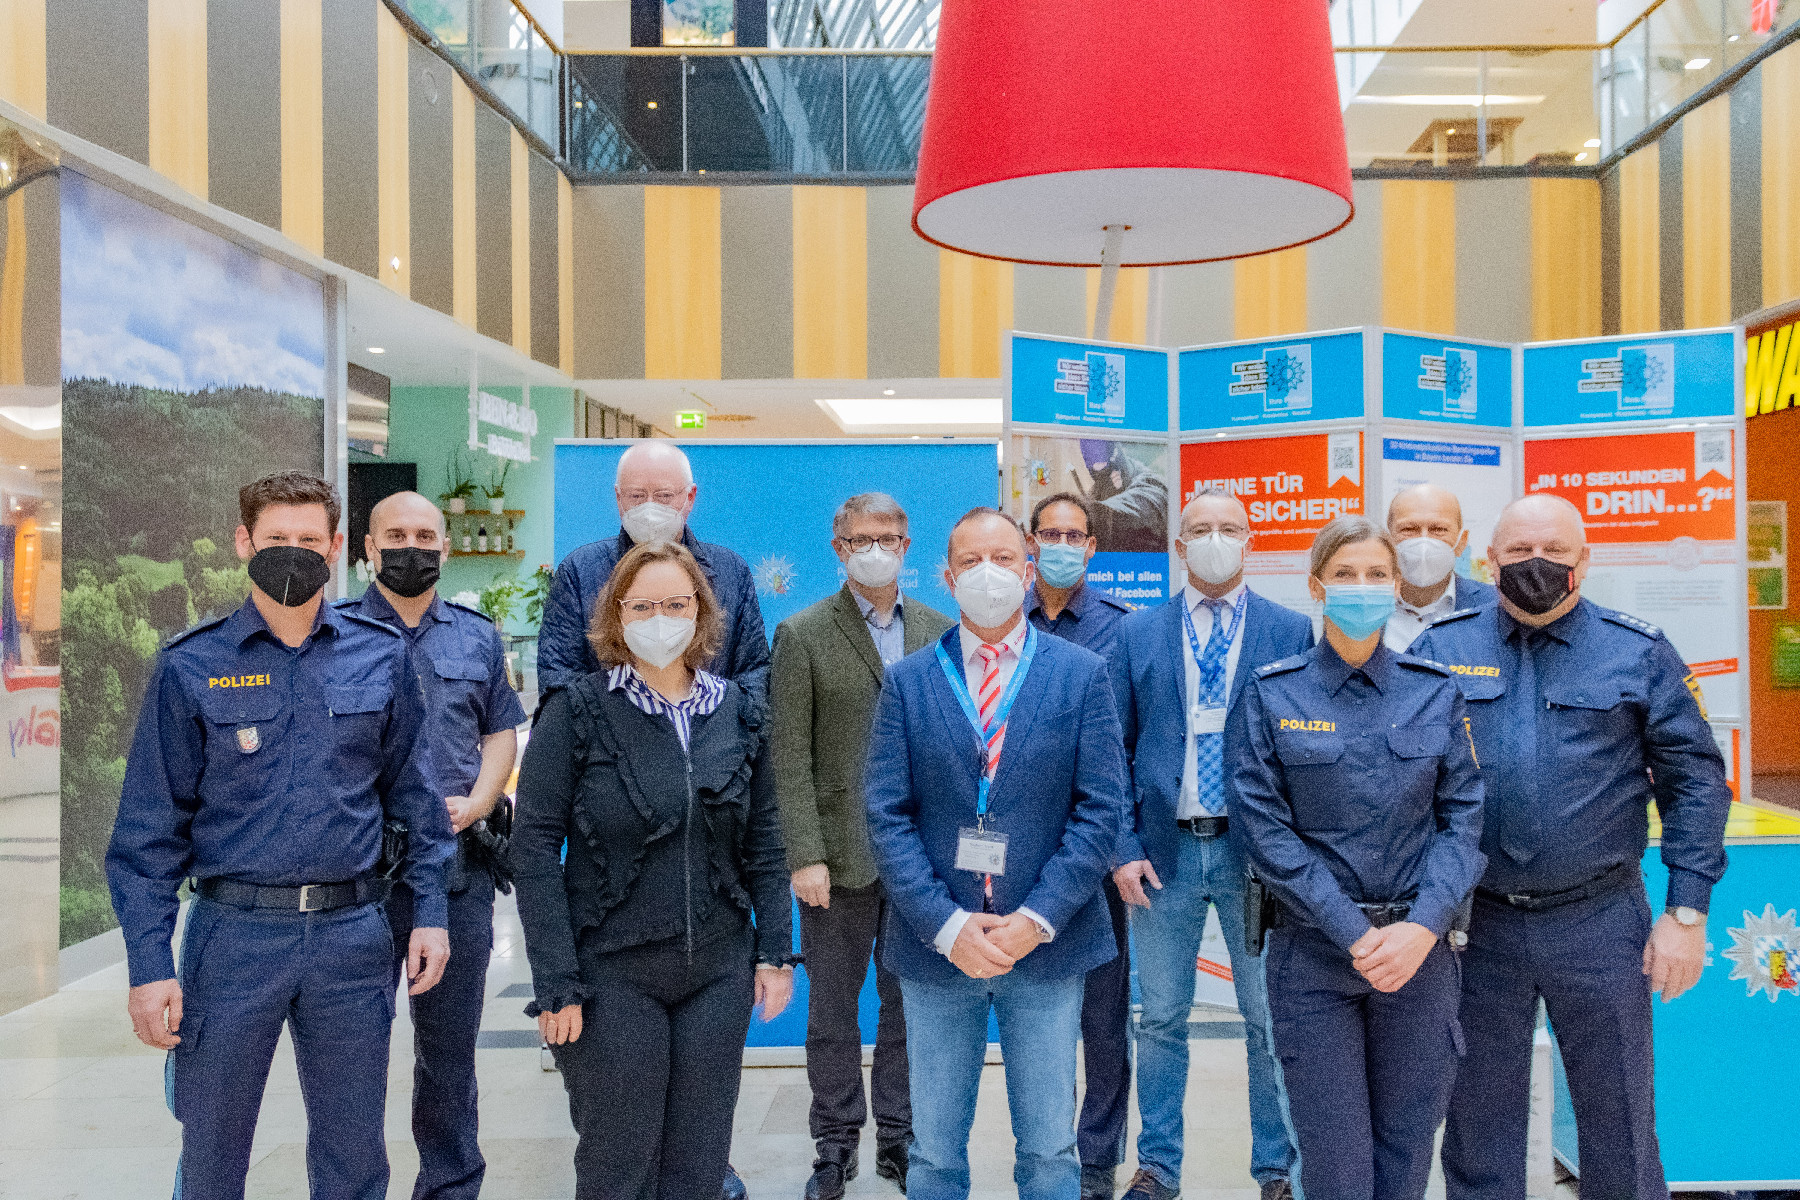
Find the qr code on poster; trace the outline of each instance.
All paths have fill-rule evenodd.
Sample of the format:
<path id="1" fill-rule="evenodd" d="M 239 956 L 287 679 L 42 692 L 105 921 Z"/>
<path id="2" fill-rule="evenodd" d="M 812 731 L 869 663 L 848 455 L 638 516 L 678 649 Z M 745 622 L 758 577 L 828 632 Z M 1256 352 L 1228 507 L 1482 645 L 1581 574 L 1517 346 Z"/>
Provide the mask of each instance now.
<path id="1" fill-rule="evenodd" d="M 1333 471 L 1354 471 L 1356 467 L 1356 447 L 1352 445 L 1332 446 L 1329 452 L 1329 468 Z"/>
<path id="2" fill-rule="evenodd" d="M 1725 463 L 1727 452 L 1727 444 L 1724 439 L 1700 439 L 1698 450 L 1698 459 L 1703 466 L 1710 465 L 1721 465 Z"/>

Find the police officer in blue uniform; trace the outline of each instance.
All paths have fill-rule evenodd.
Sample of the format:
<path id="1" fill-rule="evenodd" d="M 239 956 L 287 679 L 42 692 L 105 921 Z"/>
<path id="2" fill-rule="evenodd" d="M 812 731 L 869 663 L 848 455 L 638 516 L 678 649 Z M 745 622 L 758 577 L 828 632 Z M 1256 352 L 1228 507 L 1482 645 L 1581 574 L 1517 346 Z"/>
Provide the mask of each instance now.
<path id="1" fill-rule="evenodd" d="M 321 594 L 342 541 L 339 497 L 324 480 L 285 471 L 242 488 L 235 548 L 249 566 L 251 596 L 238 611 L 174 637 L 157 658 L 130 752 L 106 869 L 127 947 L 133 1029 L 144 1044 L 167 1050 L 167 1098 L 183 1129 L 176 1193 L 187 1200 L 242 1197 L 258 1110 L 282 1025 L 292 1036 L 308 1120 L 308 1175 L 313 1196 L 382 1200 L 390 1178 L 382 1129 L 393 1010 L 392 935 L 378 902 L 385 815 L 409 826 L 402 876 L 416 898 L 406 969 L 416 995 L 436 985 L 448 960 L 443 874 L 452 840 L 443 802 L 430 788 L 416 747 L 424 711 L 398 631 L 323 603 Z M 170 950 L 182 881 L 197 881 L 183 932 L 179 976 Z"/>
<path id="2" fill-rule="evenodd" d="M 1651 991 L 1670 1001 L 1697 981 L 1706 956 L 1705 916 L 1711 889 L 1726 868 L 1722 837 L 1731 799 L 1722 758 L 1709 728 L 1696 681 L 1659 629 L 1626 614 L 1599 607 L 1579 596 L 1590 558 L 1580 513 L 1561 498 L 1536 494 L 1511 504 L 1496 523 L 1488 556 L 1498 566 L 1499 605 L 1452 614 L 1424 632 L 1414 650 L 1449 666 L 1466 696 L 1487 790 L 1483 844 L 1489 864 L 1476 895 L 1464 975 L 1463 1022 L 1470 1041 L 1451 1102 L 1442 1156 L 1450 1200 L 1524 1200 L 1531 1049 L 1539 1000 L 1544 1001 L 1562 1055 L 1577 1125 L 1583 1195 L 1659 1200 L 1668 1195 L 1654 1126 Z M 1664 913 L 1652 921 L 1641 868 L 1651 801 L 1663 819 L 1661 854 L 1669 876 Z"/>
<path id="3" fill-rule="evenodd" d="M 1258 668 L 1231 720 L 1228 802 L 1231 834 L 1241 840 L 1253 869 L 1278 902 L 1280 916 L 1269 936 L 1266 971 L 1274 1046 L 1284 1074 L 1290 1119 L 1299 1146 L 1300 1193 L 1310 1200 L 1420 1200 L 1428 1183 L 1435 1132 L 1448 1103 L 1461 1036 L 1457 1023 L 1458 969 L 1446 935 L 1485 865 L 1480 848 L 1482 786 L 1460 693 L 1444 667 L 1387 649 L 1382 630 L 1393 610 L 1400 565 L 1391 538 L 1363 517 L 1342 517 L 1325 526 L 1312 546 L 1309 590 L 1324 606 L 1325 640 L 1313 650 Z"/>
<path id="4" fill-rule="evenodd" d="M 435 586 L 448 549 L 442 510 L 416 491 L 386 496 L 371 509 L 365 551 L 376 572 L 375 582 L 360 599 L 340 601 L 339 607 L 385 623 L 405 634 L 426 710 L 424 740 L 436 795 L 442 798 L 458 841 L 446 869 L 451 960 L 438 987 L 411 1000 L 416 1049 L 412 1125 L 421 1165 L 412 1192 L 413 1200 L 473 1200 L 479 1193 L 486 1166 L 479 1147 L 475 1053 L 492 945 L 496 885 L 509 887 L 488 825 L 517 757 L 517 727 L 527 719 L 508 676 L 502 643 L 493 622 L 477 611 L 442 600 Z M 408 944 L 416 906 L 411 887 L 398 881 L 386 905 L 397 948 Z M 396 983 L 404 962 L 397 952 L 392 969 Z"/>
<path id="5" fill-rule="evenodd" d="M 1103 885 L 1118 952 L 1117 957 L 1086 974 L 1081 1017 L 1085 1088 L 1079 1120 L 1077 1146 L 1083 1174 L 1083 1197 L 1112 1196 L 1115 1170 L 1124 1159 L 1131 1091 L 1129 917 L 1109 871 Z M 1119 622 L 1132 609 L 1109 593 L 1086 585 L 1087 566 L 1097 549 L 1090 504 L 1076 493 L 1060 491 L 1038 501 L 1031 512 L 1030 531 L 1038 571 L 1023 605 L 1028 620 L 1040 631 L 1063 638 L 1108 659 Z"/>

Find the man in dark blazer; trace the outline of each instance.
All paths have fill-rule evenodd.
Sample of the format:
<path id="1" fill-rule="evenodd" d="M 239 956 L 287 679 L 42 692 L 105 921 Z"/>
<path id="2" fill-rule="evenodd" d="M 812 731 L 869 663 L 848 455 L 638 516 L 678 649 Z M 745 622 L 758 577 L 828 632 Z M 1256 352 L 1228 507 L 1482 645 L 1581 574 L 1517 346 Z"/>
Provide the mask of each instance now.
<path id="1" fill-rule="evenodd" d="M 1387 516 L 1388 531 L 1397 544 L 1401 573 L 1395 610 L 1384 630 L 1383 643 L 1394 652 L 1405 652 L 1426 627 L 1453 612 L 1487 606 L 1495 602 L 1498 592 L 1493 586 L 1454 571 L 1454 564 L 1470 542 L 1457 495 L 1434 484 L 1417 484 L 1398 491 L 1390 503 Z"/>
<path id="2" fill-rule="evenodd" d="M 1311 648 L 1315 639 L 1309 619 L 1263 598 L 1243 585 L 1243 558 L 1251 538 L 1245 508 L 1236 497 L 1208 488 L 1186 504 L 1176 545 L 1188 565 L 1187 583 L 1171 602 L 1132 613 L 1121 624 L 1112 666 L 1134 798 L 1133 814 L 1119 840 L 1114 880 L 1132 912 L 1134 951 L 1143 1004 L 1137 1035 L 1137 1088 L 1142 1127 L 1138 1141 L 1139 1169 L 1125 1194 L 1131 1200 L 1173 1200 L 1180 1188 L 1188 1062 L 1188 1022 L 1196 981 L 1196 961 L 1210 906 L 1217 909 L 1231 960 L 1232 979 L 1246 1030 L 1252 1145 L 1251 1168 L 1266 1200 L 1284 1200 L 1294 1156 L 1285 1122 L 1279 1072 L 1268 1041 L 1268 1013 L 1262 961 L 1244 950 L 1245 859 L 1228 833 L 1223 766 L 1225 719 L 1256 667 Z"/>
<path id="3" fill-rule="evenodd" d="M 781 623 L 776 629 L 770 678 L 772 756 L 794 894 L 800 899 L 800 933 L 809 984 L 805 1059 L 812 1096 L 809 1122 L 817 1153 L 804 1200 L 837 1200 L 857 1173 L 859 1136 L 870 1109 L 864 1094 L 858 1004 L 874 947 L 878 951 L 889 903 L 875 869 L 860 782 L 870 728 L 885 669 L 940 637 L 954 623 L 919 600 L 902 597 L 899 577 L 909 545 L 906 513 L 892 497 L 873 491 L 848 498 L 834 515 L 832 546 L 848 576 L 844 588 Z M 877 1128 L 876 1172 L 904 1186 L 912 1136 L 904 1020 L 898 979 L 877 959 L 876 979 L 880 1005 L 870 1091 Z"/>
<path id="4" fill-rule="evenodd" d="M 864 785 L 876 862 L 894 911 L 882 959 L 900 978 L 905 1005 L 915 1138 L 908 1184 L 911 1200 L 965 1200 L 969 1191 L 968 1141 L 985 1054 L 990 1010 L 997 1016 L 1016 1146 L 1015 1180 L 1021 1200 L 1077 1200 L 1080 1175 L 1075 1142 L 1076 1056 L 1084 976 L 1117 953 L 1100 885 L 1119 832 L 1125 801 L 1125 765 L 1105 661 L 1085 649 L 1039 632 L 1023 618 L 1022 603 L 1032 572 L 1019 526 L 992 508 L 979 508 L 962 517 L 950 536 L 946 574 L 961 613 L 961 625 L 888 671 L 876 712 Z"/>
<path id="5" fill-rule="evenodd" d="M 538 678 L 541 698 L 599 668 L 586 636 L 595 603 L 617 562 L 638 542 L 675 541 L 685 546 L 699 562 L 719 602 L 724 628 L 718 653 L 706 670 L 735 681 L 760 698 L 766 693 L 769 653 L 754 578 L 744 558 L 726 546 L 699 541 L 687 526 L 698 492 L 686 454 L 667 441 L 648 441 L 633 445 L 622 455 L 616 472 L 615 497 L 621 518 L 621 533 L 580 546 L 565 556 L 555 572 L 544 609 L 539 641 Z"/>

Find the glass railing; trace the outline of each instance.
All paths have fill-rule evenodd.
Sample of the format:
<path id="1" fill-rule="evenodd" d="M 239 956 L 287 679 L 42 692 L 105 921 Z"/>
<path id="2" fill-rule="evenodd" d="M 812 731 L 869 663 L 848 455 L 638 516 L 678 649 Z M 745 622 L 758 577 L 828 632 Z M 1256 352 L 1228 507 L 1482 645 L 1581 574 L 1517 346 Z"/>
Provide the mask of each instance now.
<path id="1" fill-rule="evenodd" d="M 517 119 L 559 152 L 577 179 L 632 174 L 747 174 L 785 178 L 904 179 L 915 174 L 930 71 L 930 50 L 675 48 L 564 54 L 516 0 L 397 0 Z M 1592 168 L 1717 81 L 1800 17 L 1800 0 L 1659 0 L 1608 44 L 1497 46 L 1349 45 L 1336 48 L 1336 68 L 1352 168 L 1422 172 L 1518 168 L 1537 171 Z M 870 0 L 895 34 L 916 41 L 932 36 L 934 9 L 911 0 Z M 803 5 L 777 0 L 770 34 L 797 36 Z M 1380 33 L 1371 16 L 1354 24 L 1358 32 Z M 1379 16 L 1377 0 L 1362 5 Z"/>

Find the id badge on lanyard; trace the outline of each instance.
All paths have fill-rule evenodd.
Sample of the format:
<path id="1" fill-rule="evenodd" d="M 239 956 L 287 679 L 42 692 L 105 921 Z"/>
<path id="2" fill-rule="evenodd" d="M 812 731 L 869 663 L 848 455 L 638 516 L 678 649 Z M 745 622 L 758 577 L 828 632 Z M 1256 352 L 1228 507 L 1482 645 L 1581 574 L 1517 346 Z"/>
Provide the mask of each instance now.
<path id="1" fill-rule="evenodd" d="M 1222 703 L 1212 703 L 1200 696 L 1190 697 L 1188 712 L 1187 732 L 1191 736 L 1224 733 L 1228 708 Z M 1205 669 L 1203 663 L 1203 654 L 1191 612 L 1183 599 L 1183 623 L 1187 641 L 1197 669 L 1197 682 L 1203 689 L 1205 684 Z M 1241 597 L 1239 603 L 1233 606 L 1233 615 L 1230 625 L 1224 629 L 1226 653 L 1239 628 L 1245 606 Z M 1214 614 L 1215 625 L 1220 619 L 1219 614 Z"/>
<path id="2" fill-rule="evenodd" d="M 963 671 L 952 661 L 941 640 L 937 644 L 936 657 L 976 737 L 981 763 L 976 806 L 976 825 L 959 829 L 955 867 L 989 877 L 1004 876 L 1008 835 L 988 827 L 988 800 L 994 764 L 988 763 L 986 751 L 989 729 L 1003 727 L 1035 655 L 1038 634 L 1035 627 L 1028 626 L 1018 663 L 993 717 L 991 726 L 984 726 L 968 690 Z"/>

